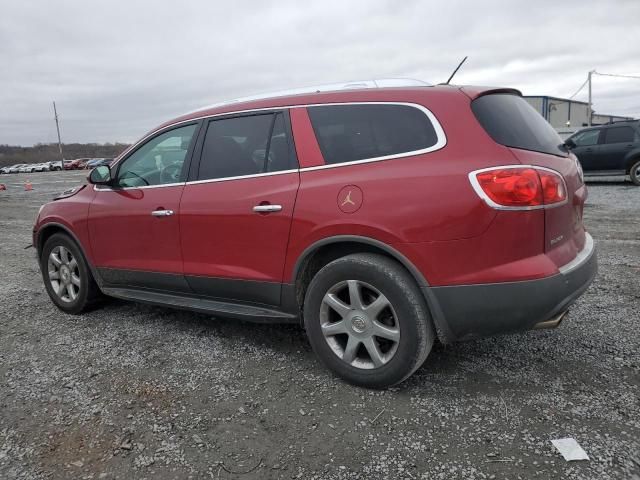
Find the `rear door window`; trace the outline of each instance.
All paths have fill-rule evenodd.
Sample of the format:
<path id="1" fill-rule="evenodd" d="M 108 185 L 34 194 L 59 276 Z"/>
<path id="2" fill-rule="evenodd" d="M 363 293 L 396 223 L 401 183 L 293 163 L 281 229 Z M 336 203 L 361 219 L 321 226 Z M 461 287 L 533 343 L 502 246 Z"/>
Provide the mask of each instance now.
<path id="1" fill-rule="evenodd" d="M 347 105 L 325 105 L 308 107 L 308 113 L 326 164 L 333 164 L 407 154 L 417 153 L 434 146 L 438 143 L 438 137 L 431 121 L 423 111 L 408 105 L 384 104 L 351 104 Z"/>
<path id="2" fill-rule="evenodd" d="M 283 112 L 277 112 L 211 120 L 208 125 L 204 141 L 198 176 L 199 180 L 215 179 L 259 174 L 280 171 L 295 168 L 295 159 L 291 154 Z"/>
<path id="3" fill-rule="evenodd" d="M 634 141 L 635 131 L 631 127 L 625 126 L 619 127 L 611 127 L 606 129 L 604 143 L 608 144 L 619 143 L 630 143 Z"/>
<path id="4" fill-rule="evenodd" d="M 488 94 L 475 99 L 471 105 L 474 113 L 479 122 L 488 134 L 498 143 L 506 146 L 556 155 L 568 156 L 567 152 L 563 145 L 564 143 L 552 126 L 531 106 L 520 96 L 512 94 Z"/>

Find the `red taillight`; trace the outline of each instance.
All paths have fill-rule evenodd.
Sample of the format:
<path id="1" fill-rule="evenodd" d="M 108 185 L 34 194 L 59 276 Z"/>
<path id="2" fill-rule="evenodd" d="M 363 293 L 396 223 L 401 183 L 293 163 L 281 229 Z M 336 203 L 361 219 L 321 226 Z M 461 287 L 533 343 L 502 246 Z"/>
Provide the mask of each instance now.
<path id="1" fill-rule="evenodd" d="M 567 194 L 564 182 L 560 175 L 546 170 L 539 170 L 538 173 L 540 177 L 544 202 L 545 206 L 546 205 L 562 202 L 566 199 Z"/>
<path id="2" fill-rule="evenodd" d="M 567 193 L 564 181 L 560 174 L 550 170 L 531 166 L 507 166 L 478 171 L 470 173 L 470 180 L 479 195 L 491 206 L 495 208 L 521 209 L 540 208 L 565 201 Z"/>

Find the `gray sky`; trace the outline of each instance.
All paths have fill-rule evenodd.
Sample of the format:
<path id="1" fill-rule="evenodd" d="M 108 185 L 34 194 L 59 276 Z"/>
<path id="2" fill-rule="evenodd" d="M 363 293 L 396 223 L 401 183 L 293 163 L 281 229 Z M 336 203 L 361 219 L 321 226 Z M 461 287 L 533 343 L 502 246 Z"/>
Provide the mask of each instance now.
<path id="1" fill-rule="evenodd" d="M 0 3 L 0 144 L 28 145 L 56 140 L 51 101 L 56 99 L 64 142 L 133 141 L 156 125 L 179 114 L 207 104 L 244 95 L 322 83 L 374 78 L 409 77 L 436 83 L 444 81 L 462 56 L 470 56 L 453 83 L 517 87 L 526 95 L 571 96 L 585 80 L 588 70 L 640 75 L 640 43 L 637 32 L 640 8 L 639 0 L 595 1 L 576 0 L 550 1 L 417 1 L 403 0 L 375 1 L 325 0 L 313 2 L 204 1 L 24 1 Z M 594 77 L 594 110 L 601 113 L 640 116 L 640 80 Z M 586 87 L 575 99 L 586 100 Z"/>

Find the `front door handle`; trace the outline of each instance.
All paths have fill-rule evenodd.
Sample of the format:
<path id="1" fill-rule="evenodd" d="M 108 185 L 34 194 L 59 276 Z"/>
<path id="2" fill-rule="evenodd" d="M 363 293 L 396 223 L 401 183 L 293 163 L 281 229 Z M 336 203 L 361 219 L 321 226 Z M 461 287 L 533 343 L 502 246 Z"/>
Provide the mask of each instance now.
<path id="1" fill-rule="evenodd" d="M 155 217 L 163 217 L 170 216 L 174 214 L 174 211 L 172 210 L 156 210 L 151 212 L 151 215 Z"/>
<path id="2" fill-rule="evenodd" d="M 282 205 L 264 204 L 260 204 L 262 205 L 257 205 L 253 207 L 253 211 L 257 213 L 264 213 L 277 212 L 282 210 Z"/>

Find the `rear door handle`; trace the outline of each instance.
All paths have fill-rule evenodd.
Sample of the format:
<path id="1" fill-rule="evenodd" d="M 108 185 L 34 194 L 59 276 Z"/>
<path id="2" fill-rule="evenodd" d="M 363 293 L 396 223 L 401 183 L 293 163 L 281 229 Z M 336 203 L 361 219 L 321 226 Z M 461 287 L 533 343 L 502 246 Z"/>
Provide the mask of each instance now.
<path id="1" fill-rule="evenodd" d="M 170 216 L 174 214 L 174 211 L 172 210 L 156 210 L 151 212 L 151 215 L 155 217 L 163 217 Z"/>
<path id="2" fill-rule="evenodd" d="M 263 204 L 265 205 L 257 205 L 253 207 L 253 211 L 257 213 L 264 213 L 277 212 L 282 210 L 282 205 Z"/>

